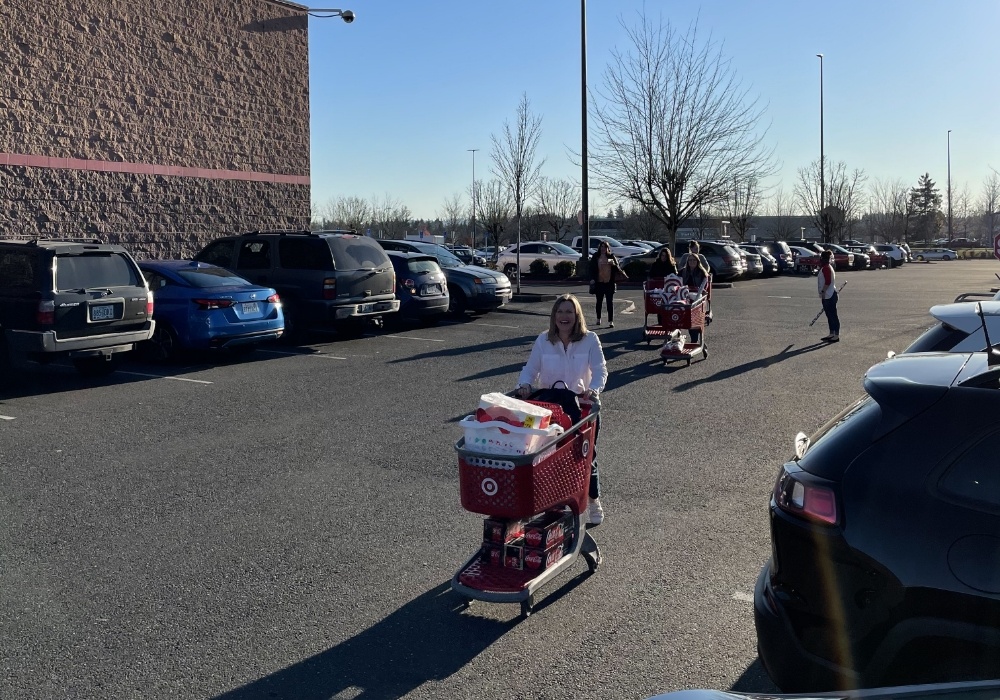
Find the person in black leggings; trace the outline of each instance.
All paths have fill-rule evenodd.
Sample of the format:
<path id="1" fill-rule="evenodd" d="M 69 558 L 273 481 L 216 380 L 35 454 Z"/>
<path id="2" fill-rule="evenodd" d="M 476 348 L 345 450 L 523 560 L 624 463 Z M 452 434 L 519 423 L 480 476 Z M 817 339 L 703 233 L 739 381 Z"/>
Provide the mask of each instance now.
<path id="1" fill-rule="evenodd" d="M 618 259 L 611 252 L 610 247 L 606 241 L 601 241 L 591 263 L 590 276 L 596 298 L 596 325 L 601 325 L 601 318 L 603 302 L 607 299 L 607 307 L 609 327 L 613 329 L 614 325 L 613 297 L 616 290 L 616 281 L 620 278 L 627 281 L 627 276 L 621 268 Z"/>

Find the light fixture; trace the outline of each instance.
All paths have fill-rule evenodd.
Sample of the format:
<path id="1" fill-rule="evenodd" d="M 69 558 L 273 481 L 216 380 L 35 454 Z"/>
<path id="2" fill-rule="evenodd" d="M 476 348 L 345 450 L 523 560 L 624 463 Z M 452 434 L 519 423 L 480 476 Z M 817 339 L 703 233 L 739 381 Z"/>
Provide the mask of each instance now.
<path id="1" fill-rule="evenodd" d="M 355 19 L 355 15 L 353 11 L 349 10 L 344 10 L 332 8 L 315 8 L 307 11 L 308 15 L 319 18 L 327 18 L 340 17 L 346 23 L 352 23 Z"/>

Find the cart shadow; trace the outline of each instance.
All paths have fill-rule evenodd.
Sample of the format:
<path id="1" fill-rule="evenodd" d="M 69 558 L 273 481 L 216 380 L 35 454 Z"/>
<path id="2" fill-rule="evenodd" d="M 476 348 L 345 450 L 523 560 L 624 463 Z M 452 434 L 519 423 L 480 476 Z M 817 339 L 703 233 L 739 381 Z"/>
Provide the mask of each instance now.
<path id="1" fill-rule="evenodd" d="M 248 684 L 217 696 L 217 700 L 247 700 L 261 698 L 292 700 L 326 700 L 348 690 L 350 697 L 366 700 L 379 700 L 402 697 L 428 682 L 443 680 L 461 669 L 516 625 L 520 618 L 504 621 L 462 614 L 466 601 L 450 590 L 450 582 L 440 585 L 414 599 L 368 629 L 331 648 Z"/>
<path id="2" fill-rule="evenodd" d="M 673 388 L 673 392 L 682 392 L 704 384 L 726 380 L 747 372 L 768 367 L 780 362 L 829 346 L 829 343 L 818 342 L 792 350 L 794 344 L 788 346 L 780 352 L 768 357 L 762 358 L 723 370 L 713 375 L 681 384 Z"/>

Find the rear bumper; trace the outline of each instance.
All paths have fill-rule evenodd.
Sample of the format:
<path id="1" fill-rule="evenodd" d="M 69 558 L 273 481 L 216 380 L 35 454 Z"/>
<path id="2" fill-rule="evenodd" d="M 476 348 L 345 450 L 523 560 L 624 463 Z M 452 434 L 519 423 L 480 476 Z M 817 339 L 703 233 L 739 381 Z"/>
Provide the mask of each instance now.
<path id="1" fill-rule="evenodd" d="M 6 335 L 10 348 L 15 353 L 29 355 L 66 355 L 72 357 L 80 357 L 98 355 L 108 355 L 133 349 L 134 344 L 145 341 L 152 337 L 156 322 L 150 319 L 138 330 L 119 332 L 76 338 L 66 338 L 60 339 L 55 331 L 30 331 L 8 330 Z"/>
<path id="2" fill-rule="evenodd" d="M 344 305 L 331 308 L 332 319 L 337 320 L 372 318 L 388 313 L 398 312 L 400 305 L 399 299 L 374 302 L 364 302 L 356 304 Z"/>
<path id="3" fill-rule="evenodd" d="M 440 296 L 442 297 L 428 298 L 414 297 L 408 300 L 405 304 L 401 303 L 399 313 L 403 316 L 415 318 L 424 318 L 443 314 L 448 311 L 450 301 L 448 296 Z"/>

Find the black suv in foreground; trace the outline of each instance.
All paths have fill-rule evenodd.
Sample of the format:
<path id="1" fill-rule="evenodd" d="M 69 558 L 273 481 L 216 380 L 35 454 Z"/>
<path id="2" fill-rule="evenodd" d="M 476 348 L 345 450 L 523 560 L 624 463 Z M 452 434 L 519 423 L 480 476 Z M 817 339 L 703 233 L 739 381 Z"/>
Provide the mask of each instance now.
<path id="1" fill-rule="evenodd" d="M 395 272 L 384 250 L 374 240 L 351 231 L 278 231 L 249 233 L 215 239 L 195 256 L 195 260 L 225 267 L 253 283 L 274 288 L 282 300 L 285 323 L 284 337 L 288 338 L 308 329 L 336 330 L 350 334 L 360 333 L 364 323 L 398 311 L 399 303 L 395 295 Z"/>
<path id="2" fill-rule="evenodd" d="M 24 360 L 42 363 L 68 357 L 82 374 L 95 375 L 108 374 L 116 368 L 122 353 L 133 349 L 135 343 L 149 340 L 154 330 L 152 295 L 135 261 L 122 246 L 90 242 L 43 240 L 18 241 L 0 240 L 0 374 L 9 375 L 11 366 Z"/>
<path id="3" fill-rule="evenodd" d="M 902 354 L 872 367 L 864 378 L 865 396 L 841 412 L 811 437 L 798 434 L 794 457 L 780 468 L 769 506 L 772 555 L 757 580 L 754 602 L 759 657 L 771 678 L 785 692 L 832 691 L 847 688 L 995 678 L 1000 674 L 1000 416 L 1000 366 L 990 366 L 986 353 Z"/>

